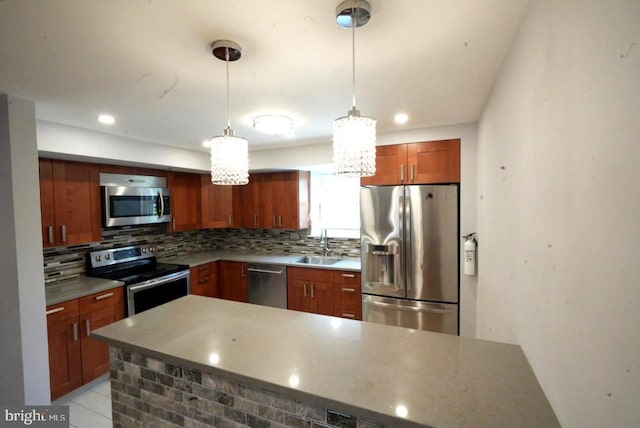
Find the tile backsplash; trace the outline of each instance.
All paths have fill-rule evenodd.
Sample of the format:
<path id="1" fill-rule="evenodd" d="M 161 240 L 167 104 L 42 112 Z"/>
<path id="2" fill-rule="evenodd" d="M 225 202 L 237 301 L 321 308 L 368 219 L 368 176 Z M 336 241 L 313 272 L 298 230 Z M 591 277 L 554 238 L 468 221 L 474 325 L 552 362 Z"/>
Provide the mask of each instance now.
<path id="1" fill-rule="evenodd" d="M 175 233 L 167 233 L 165 224 L 152 226 L 134 227 L 103 230 L 103 241 L 94 243 L 64 247 L 45 248 L 43 252 L 44 260 L 44 273 L 46 285 L 74 278 L 86 272 L 87 253 L 96 250 L 145 244 L 151 244 L 157 247 L 158 257 L 162 258 L 207 250 L 231 250 L 258 253 L 266 253 L 323 254 L 319 238 L 308 236 L 307 230 L 251 229 L 207 229 Z M 359 239 L 329 237 L 329 247 L 334 253 L 356 258 L 360 256 L 360 244 Z"/>

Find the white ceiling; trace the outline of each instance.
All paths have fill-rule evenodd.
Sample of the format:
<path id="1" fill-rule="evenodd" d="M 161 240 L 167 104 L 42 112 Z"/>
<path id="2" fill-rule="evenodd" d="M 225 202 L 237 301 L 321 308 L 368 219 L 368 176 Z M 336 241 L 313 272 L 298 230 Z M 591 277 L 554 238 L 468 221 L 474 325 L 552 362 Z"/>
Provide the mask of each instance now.
<path id="1" fill-rule="evenodd" d="M 35 100 L 37 118 L 152 142 L 199 150 L 203 140 L 222 133 L 226 123 L 225 63 L 214 58 L 209 50 L 212 40 L 230 39 L 242 45 L 243 58 L 230 64 L 231 102 L 231 123 L 237 134 L 248 139 L 251 150 L 331 140 L 333 118 L 345 115 L 351 106 L 351 31 L 337 26 L 334 15 L 338 0 L 0 0 L 0 92 Z M 477 121 L 500 67 L 524 13 L 529 0 L 370 0 L 372 15 L 369 24 L 356 30 L 357 107 L 363 115 L 378 119 L 378 133 L 397 130 Z M 295 137 L 277 137 L 261 134 L 251 128 L 249 119 L 257 113 L 274 111 L 289 112 L 298 122 Z M 97 114 L 108 111 L 116 116 L 117 124 L 108 128 L 96 122 Z M 402 111 L 411 117 L 407 125 L 394 125 L 393 114 Z"/>

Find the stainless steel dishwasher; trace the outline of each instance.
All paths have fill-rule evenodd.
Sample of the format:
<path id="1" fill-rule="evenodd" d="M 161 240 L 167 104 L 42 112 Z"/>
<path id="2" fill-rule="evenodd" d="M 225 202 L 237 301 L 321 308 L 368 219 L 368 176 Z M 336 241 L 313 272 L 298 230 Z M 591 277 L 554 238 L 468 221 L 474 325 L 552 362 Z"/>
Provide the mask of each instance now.
<path id="1" fill-rule="evenodd" d="M 256 304 L 287 309 L 287 277 L 286 266 L 280 265 L 256 263 L 248 263 L 248 302 Z"/>

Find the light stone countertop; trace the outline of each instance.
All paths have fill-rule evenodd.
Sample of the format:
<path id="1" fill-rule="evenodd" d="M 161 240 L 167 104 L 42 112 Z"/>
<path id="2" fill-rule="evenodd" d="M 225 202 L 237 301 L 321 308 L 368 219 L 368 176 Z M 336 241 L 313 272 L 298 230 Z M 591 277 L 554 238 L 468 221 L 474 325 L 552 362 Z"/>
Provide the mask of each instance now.
<path id="1" fill-rule="evenodd" d="M 160 259 L 159 262 L 169 263 L 184 264 L 193 267 L 202 264 L 220 260 L 235 261 L 253 263 L 277 264 L 289 266 L 337 270 L 360 271 L 360 259 L 348 258 L 344 258 L 334 264 L 328 265 L 307 264 L 295 263 L 295 261 L 306 255 L 304 254 L 272 254 L 256 253 L 222 250 L 204 251 L 196 252 L 184 255 Z"/>
<path id="2" fill-rule="evenodd" d="M 380 415 L 388 421 L 398 420 L 398 414 L 404 422 L 436 427 L 516 427 L 520 426 L 559 427 L 558 422 L 520 346 L 401 328 L 197 296 L 187 296 L 92 332 L 94 338 L 166 361 L 240 380 L 244 383 L 286 392 L 295 399 L 311 401 L 318 398 L 340 404 L 341 410 L 357 416 Z M 404 425 L 391 422 L 390 426 Z"/>
<path id="3" fill-rule="evenodd" d="M 45 286 L 45 298 L 47 306 L 82 297 L 107 290 L 124 286 L 124 282 L 92 277 L 82 275 L 77 278 L 68 281 L 64 281 L 54 284 Z"/>

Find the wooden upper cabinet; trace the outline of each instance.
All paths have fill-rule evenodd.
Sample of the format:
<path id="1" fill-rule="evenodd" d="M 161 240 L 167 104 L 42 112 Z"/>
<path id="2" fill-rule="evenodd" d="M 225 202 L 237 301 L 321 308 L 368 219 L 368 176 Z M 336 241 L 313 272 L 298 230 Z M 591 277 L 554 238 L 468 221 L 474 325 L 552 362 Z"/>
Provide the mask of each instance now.
<path id="1" fill-rule="evenodd" d="M 451 140 L 447 140 L 408 144 L 408 162 L 410 166 L 409 177 L 412 183 L 456 183 L 460 181 L 460 139 L 455 139 Z"/>
<path id="2" fill-rule="evenodd" d="M 460 140 L 456 139 L 424 142 L 385 146 L 377 146 L 376 151 L 376 175 L 371 177 L 362 177 L 361 186 L 383 185 L 422 184 L 445 183 L 458 183 L 460 179 Z"/>
<path id="3" fill-rule="evenodd" d="M 233 186 L 214 185 L 211 181 L 211 174 L 201 174 L 201 202 L 202 228 L 225 228 L 234 226 L 233 217 Z"/>
<path id="4" fill-rule="evenodd" d="M 397 184 L 403 184 L 406 180 L 408 167 L 407 162 L 407 144 L 402 144 L 398 145 L 376 146 L 376 175 L 369 177 L 365 177 L 361 178 L 361 186 L 367 186 Z"/>
<path id="5" fill-rule="evenodd" d="M 168 173 L 168 183 L 171 193 L 171 202 L 172 221 L 169 225 L 170 232 L 176 232 L 190 230 L 198 230 L 201 226 L 201 179 L 200 174 L 196 174 L 175 172 Z"/>
<path id="6" fill-rule="evenodd" d="M 264 174 L 260 182 L 260 227 L 265 228 L 300 229 L 307 228 L 309 219 L 309 195 L 310 175 L 308 171 L 288 171 L 283 172 Z"/>
<path id="7" fill-rule="evenodd" d="M 245 185 L 232 186 L 233 212 L 233 227 L 256 228 L 260 226 L 259 221 L 259 204 L 260 180 L 261 174 L 250 174 L 249 183 Z"/>
<path id="8" fill-rule="evenodd" d="M 73 245 L 77 244 L 100 241 L 102 237 L 100 201 L 99 172 L 99 165 L 55 160 L 39 159 L 43 246 Z"/>

